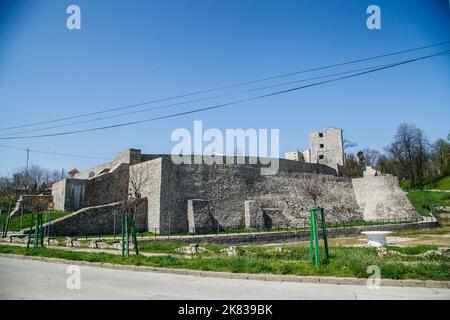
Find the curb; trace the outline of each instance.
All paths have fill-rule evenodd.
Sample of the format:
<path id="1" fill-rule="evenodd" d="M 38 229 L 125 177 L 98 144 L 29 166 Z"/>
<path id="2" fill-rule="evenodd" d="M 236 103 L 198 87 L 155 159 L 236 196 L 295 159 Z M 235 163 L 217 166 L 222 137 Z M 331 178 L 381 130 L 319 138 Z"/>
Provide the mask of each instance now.
<path id="1" fill-rule="evenodd" d="M 229 279 L 254 280 L 263 281 L 288 282 L 322 284 L 351 285 L 367 285 L 367 279 L 361 278 L 322 276 L 306 276 L 284 275 L 262 274 L 233 273 L 227 272 L 203 271 L 197 270 L 179 269 L 155 267 L 116 264 L 95 262 L 67 260 L 58 258 L 51 258 L 35 256 L 28 256 L 16 254 L 10 254 L 0 253 L 0 257 L 10 258 L 14 259 L 66 264 L 101 268 L 117 270 L 123 270 L 139 272 L 150 272 L 168 274 L 184 275 L 202 277 L 209 277 Z M 404 280 L 382 279 L 381 286 L 410 287 L 438 288 L 445 289 L 450 289 L 450 281 L 421 280 L 409 279 Z"/>

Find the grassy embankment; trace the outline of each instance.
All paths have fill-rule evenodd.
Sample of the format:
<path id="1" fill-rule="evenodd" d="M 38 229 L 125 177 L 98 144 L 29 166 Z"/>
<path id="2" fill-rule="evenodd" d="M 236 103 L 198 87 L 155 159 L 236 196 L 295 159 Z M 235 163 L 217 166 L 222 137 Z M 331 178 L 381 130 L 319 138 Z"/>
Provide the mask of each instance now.
<path id="1" fill-rule="evenodd" d="M 403 189 L 408 191 L 408 197 L 418 213 L 425 216 L 429 216 L 429 206 L 450 206 L 450 192 L 432 192 L 426 190 L 450 190 L 450 176 L 446 176 L 438 179 L 430 180 L 423 182 L 424 188 L 422 189 L 412 189 L 411 190 L 407 180 L 400 182 Z"/>
<path id="2" fill-rule="evenodd" d="M 450 176 L 446 176 L 438 179 L 427 181 L 424 186 L 424 189 L 427 190 L 450 190 Z"/>
<path id="3" fill-rule="evenodd" d="M 32 213 L 25 213 L 21 218 L 20 214 L 13 216 L 10 220 L 8 230 L 11 231 L 18 231 L 22 229 L 26 229 L 30 227 L 31 222 L 32 218 Z M 70 212 L 52 211 L 54 212 L 43 212 L 43 223 L 53 220 L 63 217 L 72 213 Z M 3 225 L 6 215 L 2 212 L 1 222 L 0 220 L 0 225 Z"/>
<path id="4" fill-rule="evenodd" d="M 429 216 L 429 206 L 450 206 L 450 192 L 435 192 L 419 190 L 413 190 L 408 192 L 408 197 L 415 208 L 419 213 L 419 214 Z"/>

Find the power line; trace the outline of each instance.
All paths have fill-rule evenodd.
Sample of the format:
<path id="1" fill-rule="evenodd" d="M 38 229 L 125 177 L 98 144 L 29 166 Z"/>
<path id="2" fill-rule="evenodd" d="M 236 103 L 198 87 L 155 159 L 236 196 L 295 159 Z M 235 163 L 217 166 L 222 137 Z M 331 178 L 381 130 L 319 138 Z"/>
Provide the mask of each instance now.
<path id="1" fill-rule="evenodd" d="M 450 43 L 450 41 L 443 42 L 430 45 L 412 48 L 380 55 L 344 62 L 325 66 L 302 70 L 294 72 L 272 76 L 225 86 L 209 89 L 197 91 L 179 95 L 144 102 L 122 106 L 116 107 L 94 112 L 87 113 L 50 120 L 43 121 L 8 127 L 0 128 L 1 131 L 26 127 L 74 119 L 120 110 L 138 107 L 144 105 L 177 99 L 190 96 L 211 92 L 233 88 L 266 81 L 287 77 L 295 75 L 337 67 L 355 63 L 363 62 L 411 52 L 432 48 L 433 47 L 445 45 Z"/>
<path id="2" fill-rule="evenodd" d="M 94 128 L 70 131 L 48 134 L 24 136 L 6 137 L 0 137 L 0 140 L 25 139 L 30 138 L 37 138 L 57 136 L 67 135 L 85 132 L 89 132 L 102 130 L 149 122 L 186 115 L 229 106 L 241 103 L 265 98 L 316 86 L 364 75 L 406 64 L 434 57 L 445 55 L 450 53 L 450 50 L 444 51 L 421 57 L 403 61 L 385 66 L 357 73 L 332 79 L 292 88 L 258 96 L 234 101 L 217 105 L 201 108 L 183 112 L 156 117 L 148 119 L 122 123 Z"/>
<path id="3" fill-rule="evenodd" d="M 180 105 L 189 103 L 198 102 L 224 97 L 226 95 L 217 95 L 213 96 L 204 98 L 196 99 L 184 102 L 180 102 L 172 104 L 148 108 L 141 110 L 134 111 L 113 115 L 102 117 L 86 120 L 69 123 L 52 126 L 41 128 L 22 131 L 11 133 L 6 133 L 0 134 L 0 137 L 9 135 L 14 134 L 20 134 L 40 131 L 57 128 L 70 126 L 98 121 L 129 115 L 161 109 L 174 107 Z"/>
<path id="4" fill-rule="evenodd" d="M 170 108 L 181 105 L 189 103 L 204 101 L 228 96 L 230 95 L 220 95 L 204 98 L 191 100 L 186 102 L 182 102 L 154 107 L 144 109 L 135 111 L 127 112 L 109 116 L 102 117 L 86 120 L 63 124 L 41 128 L 22 131 L 11 133 L 6 133 L 0 134 L 0 137 L 5 136 L 22 134 L 27 133 L 35 132 L 64 127 L 104 120 L 135 114 L 161 109 Z M 286 85 L 331 77 L 345 74 L 349 74 L 372 69 L 388 65 L 389 64 L 380 65 L 363 68 L 355 69 L 347 71 L 336 73 L 328 74 L 320 76 L 286 82 L 251 89 L 238 92 L 239 93 L 245 93 L 267 89 Z"/>
<path id="5" fill-rule="evenodd" d="M 169 108 L 190 103 L 204 101 L 229 96 L 234 94 L 221 94 L 223 95 L 209 96 L 211 97 L 202 98 L 165 105 L 148 108 L 140 110 L 122 113 L 108 116 L 91 119 L 68 123 L 53 126 L 10 133 L 6 133 L 0 134 L 0 137 L 3 137 L 13 135 L 17 135 L 27 133 L 43 131 L 50 129 L 65 127 L 94 122 L 104 120 L 136 114 L 161 109 Z M 384 65 L 379 65 L 362 68 L 319 76 L 303 79 L 286 82 L 278 83 L 266 86 L 254 88 L 246 90 L 240 91 L 237 93 L 245 93 L 263 90 L 276 87 L 320 79 L 346 74 L 350 74 L 353 73 L 372 69 L 389 65 L 390 64 L 382 64 Z"/>
<path id="6" fill-rule="evenodd" d="M 28 148 L 24 149 L 24 148 L 17 147 L 4 145 L 0 145 L 0 147 L 17 150 L 23 151 L 27 152 L 27 167 L 28 165 L 28 161 L 29 153 L 32 152 L 44 154 L 54 155 L 68 157 L 76 158 L 93 159 L 99 159 L 103 160 L 112 159 L 112 158 L 101 157 L 89 156 L 78 155 L 62 153 L 52 152 L 39 150 L 35 150 Z"/>
<path id="7" fill-rule="evenodd" d="M 394 64 L 392 63 L 388 64 L 385 64 L 373 66 L 346 71 L 318 76 L 309 78 L 279 83 L 262 87 L 254 88 L 243 91 L 246 92 L 253 92 L 267 89 L 282 86 L 309 81 L 314 80 L 320 79 L 341 75 L 348 74 L 374 69 Z"/>

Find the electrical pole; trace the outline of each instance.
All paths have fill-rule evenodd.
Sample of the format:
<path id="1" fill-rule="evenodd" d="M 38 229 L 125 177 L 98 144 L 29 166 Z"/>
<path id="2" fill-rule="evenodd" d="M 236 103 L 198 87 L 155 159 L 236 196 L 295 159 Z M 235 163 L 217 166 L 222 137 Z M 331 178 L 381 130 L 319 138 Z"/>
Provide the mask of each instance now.
<path id="1" fill-rule="evenodd" d="M 25 184 L 26 192 L 28 195 L 28 176 L 29 160 L 29 153 L 30 151 L 28 146 L 27 148 L 27 154 L 26 165 L 25 180 Z"/>

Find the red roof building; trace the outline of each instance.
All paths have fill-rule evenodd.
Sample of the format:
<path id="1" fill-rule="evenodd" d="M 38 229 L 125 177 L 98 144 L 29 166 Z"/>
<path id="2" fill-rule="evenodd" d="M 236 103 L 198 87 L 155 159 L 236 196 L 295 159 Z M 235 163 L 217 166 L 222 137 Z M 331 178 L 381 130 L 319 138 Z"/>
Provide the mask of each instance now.
<path id="1" fill-rule="evenodd" d="M 77 174 L 79 173 L 79 169 L 78 171 L 75 167 L 75 169 L 73 169 L 67 173 L 71 176 L 72 177 L 73 177 Z"/>

